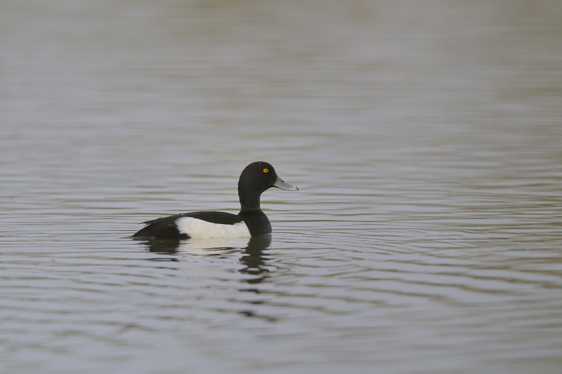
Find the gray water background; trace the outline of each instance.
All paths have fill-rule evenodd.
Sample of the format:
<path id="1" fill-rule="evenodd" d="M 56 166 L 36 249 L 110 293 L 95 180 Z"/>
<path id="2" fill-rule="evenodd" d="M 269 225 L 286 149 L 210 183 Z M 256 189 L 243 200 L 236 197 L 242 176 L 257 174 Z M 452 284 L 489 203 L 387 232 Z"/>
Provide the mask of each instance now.
<path id="1" fill-rule="evenodd" d="M 0 373 L 498 373 L 561 373 L 562 367 L 562 4 L 558 1 L 389 1 L 343 0 L 255 1 L 1 0 L 0 15 Z M 168 214 L 207 209 L 237 212 L 236 182 L 242 167 L 255 160 L 269 160 L 285 180 L 301 187 L 299 192 L 267 190 L 261 202 L 275 229 L 271 243 L 187 243 L 166 253 L 126 238 L 142 226 L 137 223 Z"/>

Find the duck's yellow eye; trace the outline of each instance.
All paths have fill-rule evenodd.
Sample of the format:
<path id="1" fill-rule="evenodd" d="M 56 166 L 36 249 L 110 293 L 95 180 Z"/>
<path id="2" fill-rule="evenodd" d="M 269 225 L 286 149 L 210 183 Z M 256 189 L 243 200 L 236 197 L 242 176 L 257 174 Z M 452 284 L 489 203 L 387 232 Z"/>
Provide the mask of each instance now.
<path id="1" fill-rule="evenodd" d="M 269 169 L 268 168 L 264 168 L 263 171 L 264 173 L 268 173 L 269 171 Z"/>

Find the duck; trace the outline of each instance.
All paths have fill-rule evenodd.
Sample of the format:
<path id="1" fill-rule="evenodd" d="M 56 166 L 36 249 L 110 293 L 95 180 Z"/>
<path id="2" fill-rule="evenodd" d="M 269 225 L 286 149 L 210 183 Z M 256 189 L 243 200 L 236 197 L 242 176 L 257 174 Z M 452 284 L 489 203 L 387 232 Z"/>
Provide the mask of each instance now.
<path id="1" fill-rule="evenodd" d="M 269 162 L 258 161 L 250 164 L 243 169 L 238 182 L 238 192 L 241 208 L 238 214 L 216 211 L 201 211 L 185 213 L 150 220 L 142 223 L 146 225 L 131 237 L 138 239 L 173 239 L 180 240 L 194 238 L 248 238 L 271 235 L 272 231 L 271 223 L 265 213 L 261 210 L 260 203 L 261 194 L 272 187 L 290 191 L 299 191 L 298 187 L 286 182 L 278 176 L 274 168 Z"/>

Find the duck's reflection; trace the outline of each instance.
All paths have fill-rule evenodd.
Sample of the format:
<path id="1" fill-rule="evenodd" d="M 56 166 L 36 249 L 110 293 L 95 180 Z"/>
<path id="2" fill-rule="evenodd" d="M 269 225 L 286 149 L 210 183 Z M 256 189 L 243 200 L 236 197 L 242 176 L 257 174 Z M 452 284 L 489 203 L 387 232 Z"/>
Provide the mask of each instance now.
<path id="1" fill-rule="evenodd" d="M 271 235 L 261 237 L 227 239 L 223 238 L 193 239 L 183 240 L 176 239 L 141 240 L 150 252 L 169 255 L 184 254 L 191 254 L 215 257 L 229 255 L 239 252 L 241 256 L 239 261 L 243 266 L 238 272 L 253 276 L 245 281 L 252 284 L 260 283 L 268 277 L 270 267 L 268 263 L 269 258 L 264 254 L 264 250 L 268 249 L 271 245 Z"/>
<path id="2" fill-rule="evenodd" d="M 241 255 L 240 262 L 244 267 L 238 270 L 244 274 L 249 274 L 255 277 L 244 280 L 248 283 L 254 284 L 263 282 L 268 276 L 270 272 L 268 262 L 269 258 L 264 254 L 264 250 L 270 247 L 271 243 L 271 236 L 267 236 L 263 237 L 257 237 L 251 238 Z"/>

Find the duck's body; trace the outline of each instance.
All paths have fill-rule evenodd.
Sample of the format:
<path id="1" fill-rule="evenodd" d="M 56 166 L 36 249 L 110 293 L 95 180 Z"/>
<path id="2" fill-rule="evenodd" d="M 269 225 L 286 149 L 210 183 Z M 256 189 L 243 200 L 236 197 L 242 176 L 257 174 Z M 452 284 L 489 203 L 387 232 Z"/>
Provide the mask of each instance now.
<path id="1" fill-rule="evenodd" d="M 268 163 L 259 161 L 248 165 L 241 174 L 238 185 L 238 192 L 242 210 L 237 214 L 212 211 L 205 211 L 186 213 L 160 218 L 151 221 L 143 222 L 147 225 L 132 236 L 138 238 L 153 238 L 162 239 L 169 238 L 178 239 L 201 238 L 238 237 L 252 237 L 266 235 L 272 232 L 271 225 L 267 217 L 260 207 L 260 194 L 271 187 L 275 187 L 287 190 L 298 190 L 298 188 L 285 182 L 278 177 L 273 167 Z"/>

